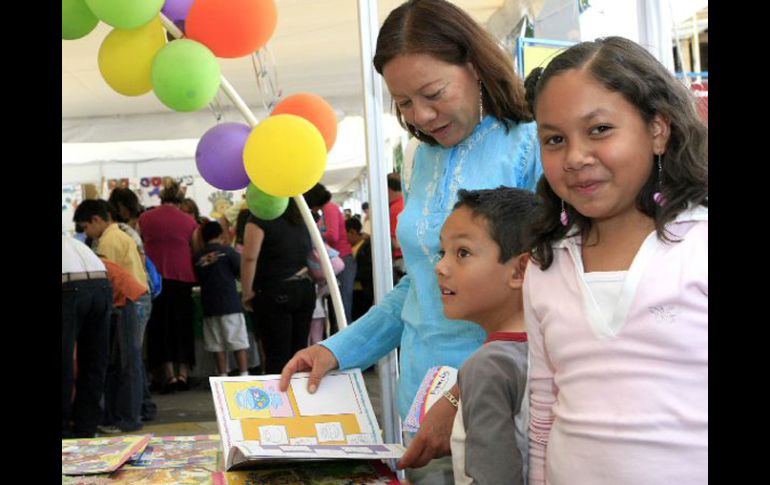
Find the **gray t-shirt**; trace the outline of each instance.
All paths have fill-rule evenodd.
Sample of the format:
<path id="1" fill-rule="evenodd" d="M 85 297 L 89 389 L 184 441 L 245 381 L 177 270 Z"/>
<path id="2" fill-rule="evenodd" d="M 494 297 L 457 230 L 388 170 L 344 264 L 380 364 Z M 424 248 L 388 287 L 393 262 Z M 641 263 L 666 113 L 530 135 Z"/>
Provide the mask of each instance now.
<path id="1" fill-rule="evenodd" d="M 460 404 L 452 432 L 452 452 L 455 483 L 489 485 L 499 484 L 522 485 L 527 483 L 528 437 L 529 412 L 527 389 L 528 347 L 525 333 L 501 332 L 490 336 L 492 340 L 487 342 L 465 362 L 459 372 Z"/>

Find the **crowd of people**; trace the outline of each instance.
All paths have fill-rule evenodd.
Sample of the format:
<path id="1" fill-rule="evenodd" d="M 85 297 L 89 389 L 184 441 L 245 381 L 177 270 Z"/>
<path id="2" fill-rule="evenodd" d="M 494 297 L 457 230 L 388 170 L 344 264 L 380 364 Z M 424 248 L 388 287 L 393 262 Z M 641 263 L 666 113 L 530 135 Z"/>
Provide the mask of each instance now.
<path id="1" fill-rule="evenodd" d="M 160 194 L 160 206 L 144 210 L 136 194 L 126 187 L 111 190 L 108 200 L 92 199 L 79 203 L 73 219 L 79 238 L 62 237 L 63 317 L 63 436 L 88 436 L 136 431 L 158 414 L 150 390 L 166 394 L 190 389 L 190 372 L 195 363 L 193 290 L 199 286 L 204 350 L 212 354 L 217 375 L 247 375 L 251 372 L 279 373 L 295 352 L 337 331 L 324 274 L 308 270 L 312 262 L 310 235 L 292 199 L 284 215 L 270 222 L 253 216 L 245 205 L 231 214 L 232 219 L 211 220 L 200 215 L 197 205 L 169 178 Z M 361 215 L 344 214 L 321 183 L 304 196 L 312 203 L 319 193 L 323 201 L 313 211 L 329 250 L 334 252 L 346 307 L 364 314 L 373 303 L 372 266 L 368 234 L 361 232 Z M 91 309 L 78 307 L 76 296 L 88 291 L 79 287 L 98 280 L 112 289 L 112 304 L 99 309 L 96 320 Z M 259 368 L 249 369 L 247 352 L 255 343 L 260 349 L 250 349 L 264 358 Z M 255 320 L 256 338 L 250 342 L 246 324 L 246 312 Z M 228 369 L 228 352 L 233 352 L 237 369 Z M 98 257 L 88 266 L 81 253 Z M 74 418 L 87 411 L 85 424 Z"/>
<path id="2" fill-rule="evenodd" d="M 179 346 L 189 338 L 175 308 L 187 303 L 194 280 L 192 242 L 200 236 L 207 244 L 203 260 L 229 264 L 220 279 L 240 279 L 242 307 L 255 312 L 265 348 L 265 371 L 281 374 L 281 391 L 295 372 L 309 371 L 308 392 L 315 393 L 331 369 L 367 368 L 396 348 L 400 348 L 397 406 L 403 420 L 428 370 L 439 365 L 459 368 L 458 382 L 430 407 L 416 433 L 405 433 L 406 452 L 398 463 L 413 484 L 699 484 L 708 483 L 708 130 L 689 91 L 642 46 L 617 36 L 573 45 L 521 80 L 494 38 L 458 7 L 444 0 L 409 0 L 391 12 L 380 29 L 373 64 L 386 83 L 401 125 L 420 141 L 406 187 L 396 173 L 387 177 L 395 287 L 372 307 L 371 224 L 341 210 L 320 183 L 305 195 L 331 255 L 345 264 L 337 269 L 348 327 L 323 338 L 310 330 L 322 299 L 307 262 L 311 239 L 292 202 L 282 217 L 268 222 L 247 214 L 242 218 L 240 266 L 233 264 L 217 233 L 178 211 L 176 198 L 138 216 L 128 207 L 96 200 L 79 206 L 74 219 L 92 239 L 100 239 L 95 254 L 73 239 L 63 237 L 63 406 L 66 434 L 89 434 L 100 424 L 134 427 L 146 401 L 135 357 L 148 302 L 144 258 L 151 258 L 163 276 L 161 296 L 152 301 L 148 337 L 154 349 L 148 365 L 162 369 L 168 386 L 183 386 L 192 358 Z M 115 346 L 128 357 L 115 364 L 115 387 L 102 386 L 108 365 L 109 310 L 121 309 L 113 327 L 134 326 Z M 212 326 L 212 352 L 237 349 L 239 322 L 220 320 Z M 77 340 L 78 374 L 74 403 L 72 350 Z M 143 250 L 134 233 L 115 222 L 115 217 L 142 230 Z M 116 405 L 103 413 L 96 400 L 102 392 Z M 152 236 L 156 217 L 173 236 Z"/>

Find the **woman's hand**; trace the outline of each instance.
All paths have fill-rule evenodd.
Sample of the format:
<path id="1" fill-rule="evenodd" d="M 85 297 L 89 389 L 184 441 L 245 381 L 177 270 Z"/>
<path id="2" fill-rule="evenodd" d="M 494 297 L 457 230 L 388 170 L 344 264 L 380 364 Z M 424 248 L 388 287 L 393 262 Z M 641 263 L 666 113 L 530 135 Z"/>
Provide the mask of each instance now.
<path id="1" fill-rule="evenodd" d="M 330 371 L 339 367 L 339 363 L 333 353 L 325 347 L 319 344 L 315 344 L 297 352 L 287 363 L 282 370 L 279 387 L 283 393 L 287 390 L 290 378 L 294 373 L 304 371 L 310 371 L 307 391 L 311 394 L 316 392 L 322 378 Z"/>
<path id="2" fill-rule="evenodd" d="M 451 451 L 450 443 L 451 433 L 457 409 L 446 398 L 442 398 L 433 404 L 422 420 L 419 430 L 397 465 L 397 469 L 418 468 L 427 465 L 432 459 L 450 455 Z"/>

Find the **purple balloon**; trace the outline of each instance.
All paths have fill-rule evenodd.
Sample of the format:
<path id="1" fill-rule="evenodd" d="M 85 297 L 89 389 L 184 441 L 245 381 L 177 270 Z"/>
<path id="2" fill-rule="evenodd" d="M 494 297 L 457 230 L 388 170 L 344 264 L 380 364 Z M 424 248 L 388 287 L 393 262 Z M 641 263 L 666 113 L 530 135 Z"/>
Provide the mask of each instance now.
<path id="1" fill-rule="evenodd" d="M 186 18 L 191 7 L 195 0 L 166 0 L 162 10 L 163 14 L 173 22 L 186 19 Z"/>
<path id="2" fill-rule="evenodd" d="M 196 165 L 202 177 L 211 185 L 222 190 L 237 190 L 245 188 L 250 182 L 245 169 L 243 158 L 243 152 L 248 137 L 252 130 L 248 125 L 240 123 L 222 123 L 210 129 L 201 137 L 196 150 Z"/>

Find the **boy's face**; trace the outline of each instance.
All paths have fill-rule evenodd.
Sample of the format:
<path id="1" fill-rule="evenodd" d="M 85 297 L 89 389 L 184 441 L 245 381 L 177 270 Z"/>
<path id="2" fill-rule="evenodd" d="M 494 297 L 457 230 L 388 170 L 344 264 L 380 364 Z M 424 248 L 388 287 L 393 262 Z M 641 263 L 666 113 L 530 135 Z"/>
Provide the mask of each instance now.
<path id="1" fill-rule="evenodd" d="M 96 239 L 100 238 L 102 234 L 108 225 L 102 218 L 98 216 L 93 216 L 90 222 L 80 222 L 79 224 L 87 236 L 92 239 Z"/>
<path id="2" fill-rule="evenodd" d="M 487 221 L 483 216 L 474 216 L 472 211 L 466 207 L 460 207 L 451 213 L 443 226 L 440 237 L 441 258 L 436 267 L 438 279 L 445 316 L 449 319 L 462 319 L 472 321 L 482 325 L 495 323 L 512 315 L 516 295 L 511 285 L 518 258 L 514 257 L 505 263 L 499 263 L 500 248 L 497 243 L 491 238 Z"/>

